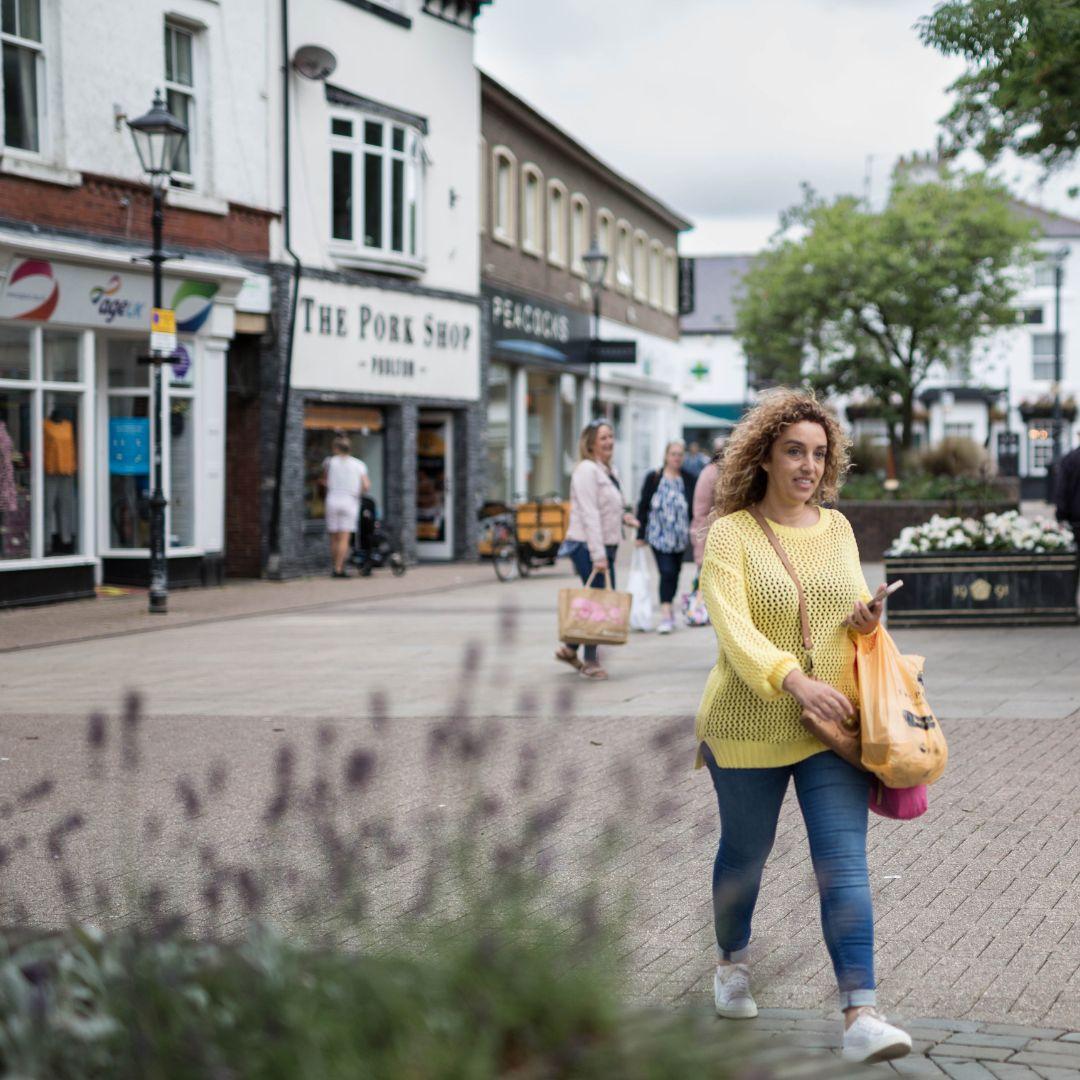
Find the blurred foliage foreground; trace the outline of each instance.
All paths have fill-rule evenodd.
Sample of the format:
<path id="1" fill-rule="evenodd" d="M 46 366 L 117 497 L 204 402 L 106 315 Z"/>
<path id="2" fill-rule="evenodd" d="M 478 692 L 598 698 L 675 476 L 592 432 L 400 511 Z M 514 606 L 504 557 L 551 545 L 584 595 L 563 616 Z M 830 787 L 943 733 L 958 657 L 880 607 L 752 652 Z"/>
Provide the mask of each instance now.
<path id="1" fill-rule="evenodd" d="M 663 805 L 644 807 L 631 775 L 621 776 L 611 818 L 581 815 L 590 805 L 588 783 L 564 774 L 557 798 L 536 781 L 546 757 L 526 741 L 516 746 L 498 784 L 491 749 L 514 734 L 498 721 L 469 718 L 466 698 L 477 667 L 476 651 L 466 654 L 455 718 L 434 724 L 419 748 L 440 790 L 412 791 L 412 807 L 384 802 L 379 772 L 394 772 L 393 758 L 381 749 L 343 748 L 332 726 L 320 726 L 303 759 L 291 745 L 280 744 L 264 779 L 265 804 L 252 809 L 260 836 L 247 837 L 235 822 L 227 765 L 211 762 L 205 774 L 175 779 L 171 816 L 146 791 L 170 793 L 159 774 L 146 775 L 139 701 L 132 699 L 119 719 L 91 716 L 85 740 L 88 775 L 117 797 L 96 804 L 108 819 L 96 834 L 91 813 L 52 805 L 70 799 L 49 777 L 0 801 L 0 875 L 6 931 L 0 937 L 0 1075 L 23 1078 L 199 1078 L 306 1078 L 773 1077 L 807 1073 L 808 1052 L 765 1042 L 751 1030 L 720 1023 L 704 1008 L 630 1007 L 620 959 L 631 900 L 627 882 L 617 874 L 621 828 L 637 812 L 663 816 Z M 689 767 L 682 721 L 652 736 L 653 759 L 680 773 Z M 403 743 L 376 694 L 367 719 L 378 741 Z M 560 827 L 578 836 L 578 870 L 568 874 L 558 862 Z M 111 861 L 108 837 L 125 798 L 134 823 L 118 829 Z M 41 835 L 16 834 L 15 822 L 34 819 Z M 822 1076 L 846 1072 L 839 1060 L 826 1056 Z M 396 875 L 401 883 L 389 905 L 381 887 Z M 562 717 L 573 712 L 570 699 L 555 702 Z M 41 892 L 50 875 L 56 898 Z M 222 830 L 208 827 L 228 810 Z M 418 824 L 402 827 L 414 809 Z"/>

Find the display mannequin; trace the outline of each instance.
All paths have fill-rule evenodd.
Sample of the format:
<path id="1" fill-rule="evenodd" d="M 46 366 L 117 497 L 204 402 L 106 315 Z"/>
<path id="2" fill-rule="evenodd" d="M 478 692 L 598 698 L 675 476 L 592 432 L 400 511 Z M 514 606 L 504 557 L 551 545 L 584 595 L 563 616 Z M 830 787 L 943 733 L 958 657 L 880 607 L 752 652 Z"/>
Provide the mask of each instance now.
<path id="1" fill-rule="evenodd" d="M 74 549 L 76 504 L 75 481 L 77 470 L 76 442 L 74 425 L 54 405 L 43 425 L 45 492 L 45 509 L 47 534 L 51 536 L 51 554 L 71 553 Z"/>

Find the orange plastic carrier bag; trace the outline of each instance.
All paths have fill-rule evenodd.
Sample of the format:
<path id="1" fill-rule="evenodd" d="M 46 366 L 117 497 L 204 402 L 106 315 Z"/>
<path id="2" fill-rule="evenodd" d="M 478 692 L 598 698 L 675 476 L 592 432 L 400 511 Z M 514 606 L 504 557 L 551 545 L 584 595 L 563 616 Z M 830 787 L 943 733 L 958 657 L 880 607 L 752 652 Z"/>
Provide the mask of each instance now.
<path id="1" fill-rule="evenodd" d="M 856 663 L 860 700 L 861 763 L 889 788 L 908 788 L 935 782 L 943 774 L 948 758 L 948 748 L 940 726 L 926 698 L 923 681 L 924 657 L 902 655 L 891 637 L 883 627 L 873 634 L 859 636 L 856 643 Z"/>

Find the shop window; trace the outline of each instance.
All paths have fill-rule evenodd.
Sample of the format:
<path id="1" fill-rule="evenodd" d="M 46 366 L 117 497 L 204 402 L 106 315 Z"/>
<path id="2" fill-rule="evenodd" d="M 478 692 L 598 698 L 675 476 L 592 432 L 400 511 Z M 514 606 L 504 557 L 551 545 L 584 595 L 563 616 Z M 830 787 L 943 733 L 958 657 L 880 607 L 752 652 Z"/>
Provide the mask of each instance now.
<path id="1" fill-rule="evenodd" d="M 1033 358 L 1032 379 L 1051 381 L 1055 378 L 1055 335 L 1051 333 L 1037 333 L 1032 335 L 1032 352 Z M 1064 378 L 1065 358 L 1065 335 L 1061 334 L 1062 379 Z"/>
<path id="2" fill-rule="evenodd" d="M 494 198 L 493 215 L 493 237 L 501 242 L 512 246 L 515 242 L 516 223 L 515 218 L 516 209 L 515 200 L 515 156 L 505 147 L 496 147 L 492 153 Z"/>
<path id="3" fill-rule="evenodd" d="M 324 494 L 320 485 L 326 461 L 333 453 L 333 441 L 337 434 L 344 434 L 351 443 L 350 453 L 364 462 L 371 484 L 370 497 L 374 499 L 379 516 L 385 516 L 384 416 L 380 409 L 355 405 L 311 402 L 306 405 L 304 420 L 304 487 L 305 517 L 309 520 L 323 520 L 325 509 Z"/>
<path id="4" fill-rule="evenodd" d="M 605 283 L 608 288 L 614 288 L 616 277 L 615 238 L 615 227 L 614 218 L 611 212 L 605 208 L 600 208 L 597 213 L 597 236 L 599 248 L 608 258 L 605 275 Z"/>
<path id="5" fill-rule="evenodd" d="M 4 0 L 0 7 L 0 50 L 2 54 L 3 146 L 37 153 L 42 151 L 42 73 L 44 57 L 40 0 Z"/>
<path id="6" fill-rule="evenodd" d="M 31 426 L 30 422 L 32 399 L 30 392 L 0 388 L 0 560 L 24 559 L 32 556 L 31 529 Z"/>
<path id="7" fill-rule="evenodd" d="M 527 494 L 531 497 L 542 497 L 560 493 L 561 481 L 560 441 L 556 434 L 559 421 L 558 375 L 529 371 L 527 377 L 526 439 L 527 461 Z"/>
<path id="8" fill-rule="evenodd" d="M 571 201 L 571 266 L 572 272 L 581 277 L 585 277 L 585 265 L 582 258 L 588 250 L 589 238 L 589 202 L 583 195 L 575 194 Z"/>
<path id="9" fill-rule="evenodd" d="M 109 548 L 119 550 L 144 549 L 149 547 L 151 459 L 150 395 L 110 394 L 108 401 L 108 507 Z"/>
<path id="10" fill-rule="evenodd" d="M 522 248 L 525 252 L 538 256 L 542 255 L 543 217 L 543 177 L 537 166 L 527 163 L 522 166 Z"/>
<path id="11" fill-rule="evenodd" d="M 84 397 L 83 387 L 77 385 L 80 369 L 81 334 L 47 331 L 39 327 L 0 326 L 0 560 L 52 557 L 82 553 L 80 435 Z M 70 384 L 71 389 L 57 389 L 57 384 Z"/>
<path id="12" fill-rule="evenodd" d="M 180 150 L 174 171 L 176 177 L 190 182 L 196 137 L 194 46 L 195 35 L 191 29 L 166 21 L 164 29 L 165 79 L 166 104 L 170 112 L 188 127 L 188 136 Z"/>
<path id="13" fill-rule="evenodd" d="M 548 230 L 547 245 L 548 259 L 551 264 L 562 267 L 567 266 L 567 199 L 565 186 L 559 180 L 551 180 L 548 185 Z"/>
<path id="14" fill-rule="evenodd" d="M 171 388 L 168 406 L 169 438 L 168 531 L 169 547 L 182 548 L 194 546 L 196 517 L 195 448 L 196 437 L 194 400 L 190 393 L 179 394 Z"/>
<path id="15" fill-rule="evenodd" d="M 504 502 L 511 500 L 512 470 L 512 400 L 511 396 L 512 376 L 511 369 L 505 364 L 491 363 L 488 374 L 487 419 L 487 480 L 485 494 L 487 500 Z"/>
<path id="16" fill-rule="evenodd" d="M 80 378 L 80 358 L 81 334 L 73 332 L 45 330 L 43 336 L 43 377 L 45 381 L 60 382 L 77 382 Z"/>
<path id="17" fill-rule="evenodd" d="M 416 262 L 422 247 L 420 210 L 423 175 L 423 151 L 420 130 L 403 123 L 365 116 L 331 117 L 330 186 L 331 236 L 338 252 Z"/>

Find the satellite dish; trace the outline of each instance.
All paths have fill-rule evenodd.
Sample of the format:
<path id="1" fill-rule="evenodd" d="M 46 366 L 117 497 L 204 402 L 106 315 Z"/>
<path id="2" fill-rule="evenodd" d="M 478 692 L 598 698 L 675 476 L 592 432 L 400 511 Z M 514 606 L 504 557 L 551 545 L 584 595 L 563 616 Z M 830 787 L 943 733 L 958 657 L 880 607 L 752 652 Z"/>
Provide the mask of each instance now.
<path id="1" fill-rule="evenodd" d="M 336 68 L 337 60 L 334 54 L 325 48 L 315 45 L 306 45 L 299 48 L 294 55 L 292 63 L 295 68 L 303 77 L 317 81 L 322 81 L 329 77 Z"/>

